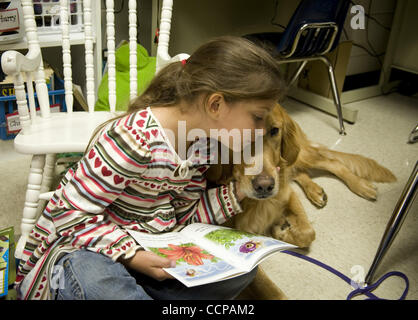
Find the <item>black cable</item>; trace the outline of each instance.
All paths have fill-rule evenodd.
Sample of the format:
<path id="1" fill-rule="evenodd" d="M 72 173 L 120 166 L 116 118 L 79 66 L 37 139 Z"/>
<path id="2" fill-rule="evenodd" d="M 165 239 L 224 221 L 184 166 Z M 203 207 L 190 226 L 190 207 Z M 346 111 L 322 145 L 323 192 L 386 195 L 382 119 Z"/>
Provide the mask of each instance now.
<path id="1" fill-rule="evenodd" d="M 371 16 L 367 13 L 365 13 L 365 16 L 369 19 L 373 21 L 384 29 L 390 32 L 391 30 L 391 28 L 386 26 L 380 22 L 380 21 L 375 18 Z M 350 3 L 353 5 L 357 6 L 358 5 L 351 0 L 350 1 Z M 369 14 L 370 12 L 371 4 L 371 0 L 370 0 L 369 7 Z"/>
<path id="2" fill-rule="evenodd" d="M 383 68 L 383 64 L 380 58 L 380 56 L 384 55 L 386 53 L 385 52 L 379 56 L 376 51 L 372 45 L 369 38 L 369 29 L 370 15 L 366 14 L 364 14 L 368 17 L 367 24 L 366 40 L 370 48 L 375 55 L 375 56 L 379 63 L 381 70 L 381 74 L 383 78 L 383 82 L 385 82 L 385 78 L 388 76 L 385 74 L 385 70 Z M 382 95 L 387 95 L 396 91 L 399 88 L 395 88 L 392 90 L 387 91 L 389 92 L 384 92 L 384 88 L 382 87 L 381 86 L 381 91 Z M 369 4 L 368 11 L 370 14 L 372 5 L 372 0 L 369 0 Z"/>
<path id="3" fill-rule="evenodd" d="M 371 43 L 369 37 L 369 31 L 368 33 L 369 27 L 369 22 L 372 17 L 369 14 L 365 13 L 365 16 L 368 17 L 367 24 L 366 39 L 367 43 L 370 48 L 370 50 L 364 46 L 353 41 L 353 46 L 359 47 L 360 48 L 366 52 L 372 57 L 376 58 L 378 61 L 380 66 L 382 67 L 383 65 L 382 60 L 381 62 L 380 57 L 385 55 L 386 52 L 385 52 L 378 54 Z M 369 3 L 368 12 L 371 12 L 372 0 L 370 0 Z M 343 27 L 343 31 L 346 38 L 348 40 L 349 38 L 346 30 Z M 349 0 L 351 4 L 356 5 L 353 1 Z"/>
<path id="4" fill-rule="evenodd" d="M 366 39 L 368 44 L 373 52 L 372 52 L 364 46 L 353 41 L 352 42 L 353 46 L 359 47 L 360 48 L 365 51 L 372 57 L 376 58 L 378 61 L 381 68 L 381 72 L 384 80 L 387 76 L 383 68 L 383 64 L 381 60 L 380 59 L 381 56 L 385 55 L 386 52 L 379 54 L 375 51 L 370 41 L 369 36 L 368 29 L 366 32 Z M 397 91 L 397 87 L 385 92 L 383 88 L 381 88 L 382 95 L 388 95 L 392 93 Z M 372 20 L 376 22 L 378 21 L 369 15 L 370 14 L 365 13 L 365 15 L 368 19 L 367 24 L 368 22 L 367 27 L 369 27 L 369 21 Z M 346 30 L 343 27 L 343 32 L 347 40 L 349 40 L 349 38 Z M 370 0 L 369 5 L 368 12 L 371 12 L 372 0 Z M 353 1 L 350 0 L 351 4 L 356 5 Z M 385 29 L 390 30 L 392 29 L 389 29 L 385 27 Z M 384 26 L 379 23 L 378 24 L 382 26 Z"/>
<path id="5" fill-rule="evenodd" d="M 360 48 L 365 51 L 371 56 L 375 58 L 377 58 L 381 56 L 385 55 L 385 52 L 384 52 L 380 54 L 375 54 L 373 53 L 368 49 L 366 47 L 351 40 L 352 41 L 352 45 Z M 345 36 L 345 37 L 348 41 L 349 39 L 347 32 L 345 28 L 343 28 L 343 32 Z"/>
<path id="6" fill-rule="evenodd" d="M 379 57 L 382 55 L 379 56 L 374 48 L 371 43 L 369 37 L 369 33 L 368 31 L 370 30 L 369 25 L 370 19 L 367 20 L 367 25 L 366 40 L 370 48 L 375 55 L 381 67 L 383 67 L 383 64 Z M 372 0 L 370 0 L 369 3 L 368 11 L 370 14 L 372 5 Z"/>
<path id="7" fill-rule="evenodd" d="M 116 14 L 120 13 L 123 9 L 124 8 L 125 0 L 122 0 L 122 3 L 120 9 L 115 11 L 115 15 Z"/>
<path id="8" fill-rule="evenodd" d="M 275 0 L 275 3 L 274 14 L 270 21 L 272 25 L 277 26 L 283 29 L 286 29 L 286 27 L 281 24 L 278 23 L 273 20 L 275 20 L 277 16 L 278 6 L 278 0 Z"/>
<path id="9" fill-rule="evenodd" d="M 385 53 L 377 54 L 371 52 L 365 47 L 357 43 L 354 43 L 353 41 L 353 46 L 359 47 L 361 49 L 365 51 L 372 57 L 377 58 L 380 64 L 381 65 L 382 65 L 380 60 L 379 58 L 384 55 L 385 55 Z"/>

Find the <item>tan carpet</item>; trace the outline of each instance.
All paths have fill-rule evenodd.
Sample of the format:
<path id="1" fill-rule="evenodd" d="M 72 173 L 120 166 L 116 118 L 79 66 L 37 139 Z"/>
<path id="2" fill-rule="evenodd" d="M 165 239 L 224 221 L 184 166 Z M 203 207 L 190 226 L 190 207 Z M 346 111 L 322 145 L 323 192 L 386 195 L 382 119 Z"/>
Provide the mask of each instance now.
<path id="1" fill-rule="evenodd" d="M 10 226 L 14 226 L 16 235 L 20 235 L 20 220 L 21 220 L 24 203 L 27 184 L 27 179 L 30 167 L 30 156 L 24 156 L 14 153 L 12 148 L 13 146 L 12 141 L 0 141 L 0 228 Z"/>

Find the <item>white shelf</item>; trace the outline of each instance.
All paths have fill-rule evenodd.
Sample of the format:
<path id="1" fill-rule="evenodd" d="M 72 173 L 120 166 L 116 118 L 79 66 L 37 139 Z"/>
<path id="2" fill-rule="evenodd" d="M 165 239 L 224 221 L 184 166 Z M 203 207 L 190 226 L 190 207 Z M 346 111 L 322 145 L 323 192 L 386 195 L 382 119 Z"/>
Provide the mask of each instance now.
<path id="1" fill-rule="evenodd" d="M 39 34 L 38 37 L 40 44 L 41 48 L 48 47 L 52 47 L 61 46 L 62 41 L 61 34 L 44 33 L 46 34 Z M 26 37 L 25 37 L 19 42 L 4 44 L 0 44 L 0 50 L 2 51 L 11 50 L 28 49 Z M 79 45 L 84 44 L 84 32 L 74 32 L 70 34 L 70 41 L 71 45 Z M 96 37 L 94 37 L 93 41 L 96 42 Z"/>
<path id="2" fill-rule="evenodd" d="M 91 17 L 92 16 L 93 47 L 94 65 L 98 66 L 95 70 L 95 85 L 96 93 L 102 77 L 102 38 L 101 31 L 102 27 L 101 22 L 102 16 L 101 1 L 91 1 L 92 9 Z M 50 31 L 44 32 L 40 28 L 38 31 L 38 38 L 41 48 L 62 47 L 62 36 L 60 32 L 54 33 Z M 8 43 L 4 43 L 0 42 L 0 52 L 11 50 L 23 50 L 28 48 L 27 40 L 25 35 L 22 40 L 18 42 Z M 84 31 L 80 31 L 80 27 L 75 30 L 70 31 L 70 45 L 85 45 L 85 38 Z M 81 71 L 82 71 L 84 67 L 83 63 L 84 59 L 78 59 L 73 61 L 73 65 Z M 86 83 L 81 80 L 80 84 L 83 88 Z"/>

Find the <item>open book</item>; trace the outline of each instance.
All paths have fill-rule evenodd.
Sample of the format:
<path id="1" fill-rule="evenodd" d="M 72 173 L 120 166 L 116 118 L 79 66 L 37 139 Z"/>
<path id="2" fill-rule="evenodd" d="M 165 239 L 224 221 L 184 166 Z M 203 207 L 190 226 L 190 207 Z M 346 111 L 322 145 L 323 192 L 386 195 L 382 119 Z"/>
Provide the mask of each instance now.
<path id="1" fill-rule="evenodd" d="M 249 272 L 266 258 L 279 251 L 297 247 L 296 246 L 271 238 L 216 225 L 196 223 L 187 226 L 179 232 L 174 232 L 159 234 L 148 234 L 129 230 L 130 235 L 146 250 L 154 252 L 159 255 L 176 261 L 176 268 L 165 268 L 163 269 L 188 287 L 210 283 L 235 277 Z"/>

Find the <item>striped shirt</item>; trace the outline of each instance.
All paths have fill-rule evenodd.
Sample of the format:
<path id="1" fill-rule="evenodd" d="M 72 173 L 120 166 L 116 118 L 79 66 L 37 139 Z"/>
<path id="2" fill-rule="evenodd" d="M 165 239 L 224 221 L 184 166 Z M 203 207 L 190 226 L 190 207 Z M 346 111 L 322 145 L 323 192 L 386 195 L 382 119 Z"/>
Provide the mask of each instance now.
<path id="1" fill-rule="evenodd" d="M 18 271 L 16 283 L 20 299 L 51 299 L 50 286 L 55 280 L 53 267 L 56 261 L 66 253 L 81 249 L 89 250 L 105 255 L 115 261 L 120 257 L 128 259 L 134 255 L 137 250 L 142 249 L 128 233 L 127 230 L 137 230 L 149 233 L 160 233 L 179 230 L 186 225 L 195 222 L 214 224 L 221 224 L 236 214 L 242 212 L 232 183 L 214 188 L 206 189 L 206 180 L 203 174 L 210 166 L 201 155 L 182 160 L 176 152 L 157 118 L 148 107 L 112 122 L 101 132 L 91 148 L 75 166 L 66 173 L 57 189 L 28 237 Z"/>

